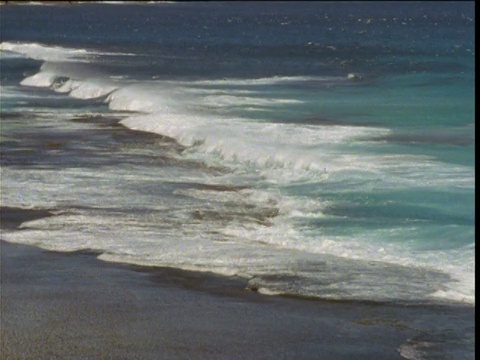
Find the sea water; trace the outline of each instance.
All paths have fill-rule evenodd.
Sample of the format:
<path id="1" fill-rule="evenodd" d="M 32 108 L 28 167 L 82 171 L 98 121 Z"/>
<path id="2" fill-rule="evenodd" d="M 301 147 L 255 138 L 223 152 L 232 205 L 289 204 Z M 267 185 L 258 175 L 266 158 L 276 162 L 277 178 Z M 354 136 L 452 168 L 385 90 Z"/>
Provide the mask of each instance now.
<path id="1" fill-rule="evenodd" d="M 401 303 L 474 302 L 475 129 L 474 116 L 474 2 L 376 2 L 188 3 L 93 3 L 70 6 L 1 6 L 1 28 L 2 206 L 47 209 L 57 216 L 23 223 L 20 231 L 3 231 L 2 239 L 63 251 L 90 249 L 99 251 L 103 260 L 210 272 L 247 278 L 250 288 L 266 293 L 346 300 L 392 301 Z"/>

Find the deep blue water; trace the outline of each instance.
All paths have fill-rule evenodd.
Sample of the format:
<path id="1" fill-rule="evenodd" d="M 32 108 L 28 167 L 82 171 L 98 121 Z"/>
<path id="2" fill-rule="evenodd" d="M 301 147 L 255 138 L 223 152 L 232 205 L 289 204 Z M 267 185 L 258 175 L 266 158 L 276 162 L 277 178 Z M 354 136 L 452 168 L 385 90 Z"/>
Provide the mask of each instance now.
<path id="1" fill-rule="evenodd" d="M 244 276 L 266 293 L 283 293 L 324 298 L 409 302 L 474 302 L 475 127 L 474 118 L 474 2 L 269 2 L 207 3 L 85 4 L 74 6 L 1 6 L 2 163 L 2 206 L 54 209 L 59 216 L 24 224 L 24 231 L 3 235 L 7 239 L 59 250 L 93 248 L 102 251 L 105 260 L 166 266 Z M 113 119 L 120 119 L 124 128 L 162 135 L 154 138 L 132 131 L 119 134 Z"/>

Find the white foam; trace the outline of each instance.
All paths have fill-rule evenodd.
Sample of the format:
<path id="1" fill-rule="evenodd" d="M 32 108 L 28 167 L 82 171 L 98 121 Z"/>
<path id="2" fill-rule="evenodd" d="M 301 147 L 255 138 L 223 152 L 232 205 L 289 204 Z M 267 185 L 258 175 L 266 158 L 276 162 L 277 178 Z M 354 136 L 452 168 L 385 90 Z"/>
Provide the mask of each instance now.
<path id="1" fill-rule="evenodd" d="M 135 192 L 128 193 L 124 181 L 162 181 L 162 175 L 169 181 L 175 181 L 175 174 L 144 173 L 144 169 L 104 173 L 67 170 L 57 173 L 36 170 L 34 174 L 25 170 L 14 174 L 7 168 L 4 184 L 6 205 L 51 207 L 67 204 L 102 207 L 106 209 L 127 208 L 134 202 L 150 209 L 161 210 L 162 227 L 158 230 L 150 217 L 144 220 L 110 216 L 91 213 L 27 223 L 21 233 L 7 235 L 9 239 L 38 244 L 56 250 L 72 250 L 89 247 L 107 251 L 101 258 L 107 260 L 176 267 L 199 271 L 212 271 L 228 275 L 248 275 L 253 272 L 275 274 L 296 256 L 331 255 L 346 259 L 368 261 L 373 259 L 385 263 L 449 273 L 457 282 L 435 292 L 431 297 L 473 302 L 474 297 L 470 283 L 473 271 L 468 252 L 452 262 L 452 253 L 431 253 L 431 258 L 404 245 L 385 244 L 376 240 L 389 239 L 397 229 L 359 232 L 348 236 L 334 236 L 313 232 L 301 225 L 303 220 L 328 218 L 324 211 L 327 204 L 315 199 L 289 196 L 273 190 L 293 182 L 335 185 L 336 192 L 358 190 L 385 190 L 416 186 L 449 186 L 474 188 L 474 172 L 468 167 L 444 164 L 432 158 L 412 155 L 381 155 L 367 151 L 363 153 L 350 146 L 360 142 L 367 146 L 371 138 L 388 136 L 389 129 L 375 127 L 318 125 L 260 122 L 228 114 L 228 110 L 239 106 L 278 108 L 284 104 L 296 104 L 295 96 L 265 97 L 235 86 L 272 84 L 307 81 L 344 81 L 337 78 L 297 77 L 279 77 L 256 79 L 231 79 L 193 82 L 159 81 L 128 83 L 121 78 L 113 79 L 74 68 L 51 66 L 43 66 L 40 72 L 22 81 L 22 85 L 46 87 L 84 99 L 106 96 L 105 100 L 111 110 L 137 112 L 122 120 L 122 124 L 132 129 L 152 132 L 171 137 L 188 148 L 182 154 L 182 158 L 200 160 L 204 163 L 227 165 L 238 178 L 247 174 L 255 177 L 249 183 L 269 190 L 247 189 L 236 191 L 215 192 L 193 188 L 178 190 L 173 194 L 199 200 L 209 210 L 228 213 L 232 203 L 244 207 L 226 220 L 201 221 L 192 217 L 191 208 L 169 204 Z M 264 222 L 258 219 L 272 209 L 278 209 L 278 214 Z M 41 189 L 31 188 L 31 178 L 48 185 Z M 74 187 L 76 199 L 64 198 Z M 205 107 L 220 108 L 226 112 L 208 111 Z M 69 77 L 62 83 L 55 82 L 62 77 Z M 262 291 L 278 291 L 261 286 Z M 210 87 L 233 87 L 221 90 Z M 197 182 L 208 183 L 204 177 Z"/>
<path id="2" fill-rule="evenodd" d="M 326 125 L 308 125 L 281 123 L 262 123 L 223 114 L 214 114 L 200 110 L 203 106 L 216 103 L 222 107 L 231 108 L 236 106 L 268 104 L 274 108 L 287 99 L 260 98 L 207 93 L 185 94 L 184 84 L 154 82 L 156 83 L 129 85 L 111 94 L 107 99 L 112 110 L 125 110 L 147 113 L 143 115 L 135 115 L 123 120 L 122 124 L 132 129 L 152 132 L 171 137 L 186 146 L 195 146 L 195 151 L 217 157 L 234 165 L 254 166 L 265 175 L 276 181 L 287 182 L 310 176 L 316 179 L 328 176 L 338 181 L 357 181 L 363 184 L 369 177 L 378 186 L 387 188 L 417 186 L 460 186 L 471 189 L 474 185 L 474 177 L 471 169 L 464 166 L 443 164 L 431 158 L 414 155 L 385 155 L 351 152 L 348 145 L 360 141 L 367 143 L 371 139 L 387 136 L 391 131 L 385 128 L 373 127 Z"/>
<path id="3" fill-rule="evenodd" d="M 179 111 L 175 100 L 169 98 L 165 99 L 161 94 L 157 100 L 146 92 L 141 95 L 126 88 L 112 93 L 107 99 L 110 109 L 117 110 L 140 111 L 149 113 L 144 115 L 135 115 L 121 121 L 123 125 L 132 129 L 152 132 L 171 137 L 187 147 L 195 145 L 195 150 L 218 157 L 231 163 L 257 166 L 260 170 L 282 168 L 295 173 L 314 172 L 323 176 L 327 168 L 331 171 L 355 167 L 364 169 L 367 158 L 339 155 L 334 161 L 325 147 L 371 136 L 376 136 L 388 133 L 387 129 L 360 127 L 334 126 L 316 126 L 285 124 L 265 124 L 245 119 L 214 116 L 197 112 Z"/>
<path id="4" fill-rule="evenodd" d="M 20 54 L 36 60 L 53 61 L 70 61 L 86 60 L 89 56 L 93 56 L 95 53 L 90 53 L 84 49 L 78 49 L 66 48 L 58 46 L 48 46 L 37 43 L 24 43 L 2 42 L 0 45 L 0 51 L 8 51 Z"/>
<path id="5" fill-rule="evenodd" d="M 168 92 L 160 87 L 155 87 L 154 83 L 148 84 L 129 84 L 124 86 L 110 95 L 106 100 L 111 110 L 128 111 L 153 114 L 155 111 L 161 113 L 170 111 L 172 99 Z"/>
<path id="6" fill-rule="evenodd" d="M 28 77 L 21 81 L 20 85 L 35 87 L 48 87 L 52 86 L 57 76 L 54 74 L 46 72 L 40 72 L 36 74 Z"/>
<path id="7" fill-rule="evenodd" d="M 0 42 L 0 52 L 6 52 L 17 53 L 32 59 L 53 62 L 66 62 L 70 61 L 81 62 L 90 62 L 98 56 L 133 56 L 136 54 L 128 53 L 123 53 L 101 52 L 92 50 L 73 48 L 69 48 L 58 46 L 51 46 L 38 43 L 6 42 Z"/>
<path id="8" fill-rule="evenodd" d="M 72 251 L 88 248 L 104 251 L 100 259 L 108 261 L 180 268 L 195 271 L 209 271 L 228 276 L 258 277 L 286 274 L 287 280 L 253 280 L 252 285 L 268 295 L 287 293 L 335 298 L 386 299 L 408 299 L 422 293 L 421 285 L 425 280 L 425 272 L 418 263 L 413 266 L 405 266 L 406 275 L 417 284 L 411 290 L 406 282 L 400 269 L 390 272 L 388 262 L 382 262 L 382 253 L 371 254 L 367 259 L 370 263 L 374 258 L 380 268 L 370 267 L 365 263 L 350 262 L 331 258 L 332 249 L 339 248 L 339 242 L 333 240 L 323 248 L 327 257 L 320 256 L 321 252 L 314 253 L 299 251 L 297 247 L 287 248 L 278 245 L 279 234 L 286 242 L 293 246 L 296 236 L 299 244 L 301 240 L 299 233 L 288 227 L 288 223 L 283 220 L 270 227 L 247 224 L 238 227 L 238 234 L 231 236 L 205 231 L 212 225 L 192 220 L 166 207 L 157 218 L 162 220 L 157 229 L 149 216 L 143 220 L 141 215 L 129 217 L 121 213 L 106 213 L 102 210 L 76 210 L 77 214 L 66 214 L 24 223 L 21 231 L 3 234 L 6 240 L 31 244 L 58 251 Z M 431 297 L 470 303 L 474 302 L 474 292 L 462 293 L 448 283 L 444 285 L 450 287 L 435 292 Z M 345 282 L 345 274 L 336 272 L 341 271 L 358 277 L 357 282 Z M 288 281 L 289 274 L 303 280 L 298 285 Z M 323 261 L 331 262 L 325 273 L 321 272 Z M 359 275 L 363 269 L 372 272 L 364 277 Z M 373 275 L 386 280 L 384 285 L 377 279 L 372 280 Z M 251 234 L 263 233 L 264 237 L 251 238 Z M 375 283 L 375 293 L 372 298 L 372 281 Z M 325 277 L 326 284 L 322 279 L 318 280 L 316 276 Z M 350 259 L 344 253 L 343 258 Z"/>
<path id="9" fill-rule="evenodd" d="M 257 291 L 261 294 L 264 295 L 270 296 L 274 296 L 285 295 L 285 293 L 280 291 L 277 291 L 263 287 L 259 287 Z"/>
<path id="10" fill-rule="evenodd" d="M 71 97 L 82 99 L 90 99 L 102 97 L 108 95 L 118 88 L 113 85 L 107 84 L 103 84 L 99 83 L 94 80 L 86 81 L 69 80 L 59 88 L 55 89 L 55 91 L 64 93 L 68 92 Z"/>
<path id="11" fill-rule="evenodd" d="M 452 252 L 411 252 L 408 248 L 385 244 L 381 247 L 377 246 L 375 237 L 388 238 L 396 229 L 387 229 L 385 233 L 368 231 L 348 236 L 309 235 L 309 229 L 295 226 L 294 220 L 307 214 L 317 214 L 319 218 L 324 218 L 323 209 L 329 205 L 311 198 L 291 198 L 264 190 L 246 189 L 220 192 L 195 188 L 177 190 L 175 194 L 191 197 L 203 201 L 199 209 L 218 212 L 220 216 L 231 214 L 226 220 L 192 220 L 191 213 L 196 207 L 182 206 L 176 201 L 174 206 L 161 197 L 126 191 L 128 182 L 150 183 L 177 179 L 166 173 L 163 180 L 154 168 L 150 174 L 143 168 L 141 172 L 131 167 L 127 169 L 112 168 L 102 172 L 84 169 L 66 169 L 61 171 L 1 169 L 5 196 L 1 199 L 6 206 L 30 207 L 33 203 L 42 208 L 60 207 L 70 203 L 85 208 L 58 216 L 31 221 L 23 224 L 22 231 L 3 235 L 6 240 L 38 245 L 51 250 L 68 251 L 90 248 L 106 251 L 100 258 L 104 260 L 150 265 L 178 267 L 198 271 L 212 271 L 226 275 L 250 276 L 254 274 L 276 274 L 285 270 L 285 265 L 297 258 L 311 257 L 316 258 L 315 254 L 357 260 L 380 261 L 386 264 L 396 264 L 410 268 L 423 269 L 445 272 L 453 276 L 456 281 L 430 295 L 433 298 L 441 298 L 470 303 L 474 302 L 474 286 L 471 282 L 474 265 L 470 248 Z M 278 215 L 269 218 L 270 226 L 253 221 L 255 214 L 267 214 L 278 207 Z M 133 198 L 136 208 L 149 209 L 156 212 L 151 215 L 135 212 L 135 215 L 115 211 L 131 207 Z M 408 286 L 404 284 L 396 288 L 398 297 L 409 296 Z M 279 292 L 283 284 L 277 284 L 272 288 L 263 283 L 265 291 Z M 368 290 L 354 288 L 354 296 L 368 296 Z M 307 294 L 318 295 L 318 288 L 301 290 Z M 70 199 L 64 195 L 75 189 L 74 196 Z"/>
<path id="12" fill-rule="evenodd" d="M 207 106 L 220 107 L 228 107 L 249 106 L 253 107 L 257 106 L 262 107 L 268 106 L 272 107 L 276 107 L 281 104 L 301 104 L 304 102 L 299 100 L 293 99 L 270 98 L 248 97 L 242 96 L 222 95 L 218 95 L 207 96 L 203 98 L 202 103 Z"/>
<path id="13" fill-rule="evenodd" d="M 91 99 L 103 97 L 111 93 L 117 89 L 117 86 L 111 83 L 99 81 L 95 79 L 89 79 L 80 81 L 78 80 L 70 79 L 60 84 L 57 83 L 57 79 L 63 76 L 60 74 L 55 74 L 50 72 L 40 71 L 40 72 L 24 79 L 20 84 L 24 86 L 37 87 L 50 87 L 55 91 L 61 93 L 69 93 L 70 97 L 81 99 Z"/>
<path id="14" fill-rule="evenodd" d="M 191 83 L 193 85 L 208 85 L 232 86 L 259 85 L 270 85 L 286 83 L 305 82 L 342 82 L 349 79 L 347 77 L 331 76 L 274 76 L 272 77 L 268 77 L 248 79 L 232 79 L 232 78 L 212 80 L 198 80 Z"/>
<path id="15" fill-rule="evenodd" d="M 3 51 L 2 51 L 0 47 L 0 55 L 2 59 L 20 59 L 25 58 L 25 56 L 21 54 L 13 52 L 7 51 L 9 50 Z M 0 46 L 2 45 L 0 42 Z"/>
<path id="16" fill-rule="evenodd" d="M 471 304 L 475 304 L 475 293 L 470 291 L 468 292 L 470 293 L 460 292 L 457 290 L 450 289 L 448 290 L 439 290 L 434 293 L 431 295 L 432 297 L 448 301 L 453 301 L 461 303 Z"/>

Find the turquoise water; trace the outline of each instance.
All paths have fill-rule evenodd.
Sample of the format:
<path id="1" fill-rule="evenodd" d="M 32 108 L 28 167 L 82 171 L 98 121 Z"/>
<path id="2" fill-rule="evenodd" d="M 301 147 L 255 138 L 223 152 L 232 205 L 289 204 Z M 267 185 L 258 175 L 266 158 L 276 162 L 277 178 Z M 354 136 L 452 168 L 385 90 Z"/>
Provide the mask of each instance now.
<path id="1" fill-rule="evenodd" d="M 58 216 L 24 224 L 24 231 L 4 235 L 5 239 L 63 251 L 91 248 L 101 251 L 103 260 L 172 267 L 247 277 L 263 293 L 396 302 L 474 302 L 475 165 L 474 78 L 474 22 L 473 3 L 343 3 L 262 3 L 238 4 L 217 3 L 120 5 L 88 4 L 72 7 L 23 6 L 2 8 L 2 149 L 2 206 L 54 209 Z M 23 165 L 18 147 L 43 146 L 43 150 Z M 115 137 L 114 119 L 130 131 L 131 137 Z M 154 142 L 142 132 L 159 135 Z M 57 139 L 41 145 L 43 139 Z"/>

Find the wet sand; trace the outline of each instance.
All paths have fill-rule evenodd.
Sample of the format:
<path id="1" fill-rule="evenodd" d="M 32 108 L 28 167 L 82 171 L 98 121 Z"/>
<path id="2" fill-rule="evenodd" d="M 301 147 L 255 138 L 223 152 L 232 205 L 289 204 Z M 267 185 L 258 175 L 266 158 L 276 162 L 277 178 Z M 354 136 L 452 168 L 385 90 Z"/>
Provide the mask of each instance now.
<path id="1" fill-rule="evenodd" d="M 171 269 L 142 267 L 108 263 L 98 260 L 92 252 L 59 253 L 1 241 L 1 359 L 276 359 L 414 359 L 419 358 L 474 359 L 474 308 L 466 306 L 415 306 L 353 302 L 337 302 L 265 296 L 245 289 L 246 280 Z M 2 211 L 2 225 L 3 229 L 26 218 L 43 215 L 4 207 Z"/>
<path id="2" fill-rule="evenodd" d="M 253 291 L 246 291 L 247 280 L 179 270 L 106 263 L 97 259 L 93 252 L 60 253 L 44 251 L 35 247 L 2 242 L 0 243 L 1 257 L 0 293 L 1 297 L 1 338 L 0 359 L 287 359 L 473 359 L 475 350 L 474 329 L 474 307 L 446 305 L 408 305 L 326 301 L 266 296 Z M 31 152 L 23 152 L 13 143 L 2 148 L 3 166 L 63 166 L 63 161 L 78 164 L 107 161 L 99 156 L 86 156 L 72 145 L 66 145 L 67 153 L 50 153 L 45 145 L 45 138 L 52 144 L 63 143 L 68 139 L 77 139 L 77 133 L 45 136 L 42 131 L 24 132 L 16 135 Z M 1 231 L 23 231 L 17 229 L 23 222 L 54 215 L 49 209 L 30 210 L 0 206 Z M 109 133 L 119 144 L 139 140 L 129 131 L 106 120 Z M 133 133 L 142 138 L 142 146 L 158 139 L 141 133 Z M 87 134 L 99 134 L 98 144 L 102 144 L 102 131 Z M 126 162 L 123 156 L 119 161 L 108 157 L 109 165 L 114 161 Z M 219 192 L 231 188 L 214 188 Z M 87 122 L 91 119 L 77 119 Z"/>

